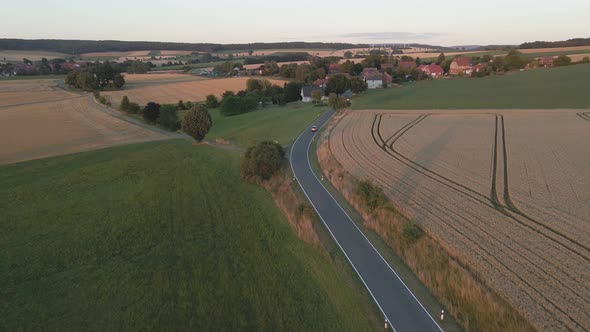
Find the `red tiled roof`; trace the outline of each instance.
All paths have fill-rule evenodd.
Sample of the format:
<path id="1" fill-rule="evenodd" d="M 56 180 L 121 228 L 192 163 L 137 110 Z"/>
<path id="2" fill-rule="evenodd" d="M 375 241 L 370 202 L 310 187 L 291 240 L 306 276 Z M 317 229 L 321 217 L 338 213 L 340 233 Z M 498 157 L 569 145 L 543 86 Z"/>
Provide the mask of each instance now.
<path id="1" fill-rule="evenodd" d="M 471 59 L 467 57 L 456 57 L 453 62 L 457 63 L 455 64 L 461 67 L 469 67 L 471 64 Z"/>
<path id="2" fill-rule="evenodd" d="M 369 73 L 372 72 L 378 72 L 378 69 L 376 68 L 364 68 L 363 70 L 363 74 Z"/>
<path id="3" fill-rule="evenodd" d="M 432 64 L 428 66 L 427 67 L 430 74 L 444 74 L 444 69 L 440 66 L 436 64 Z"/>
<path id="4" fill-rule="evenodd" d="M 383 80 L 383 74 L 382 74 L 378 71 L 370 71 L 368 72 L 363 74 L 364 78 L 368 81 L 372 81 Z"/>

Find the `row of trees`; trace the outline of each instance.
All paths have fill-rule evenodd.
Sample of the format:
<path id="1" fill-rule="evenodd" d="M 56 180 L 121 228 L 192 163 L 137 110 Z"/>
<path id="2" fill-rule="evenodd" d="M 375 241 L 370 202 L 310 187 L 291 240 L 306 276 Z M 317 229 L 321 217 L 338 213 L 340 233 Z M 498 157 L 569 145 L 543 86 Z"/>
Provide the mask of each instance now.
<path id="1" fill-rule="evenodd" d="M 231 91 L 227 91 L 223 94 L 221 102 L 218 102 L 215 96 L 208 96 L 206 104 L 211 107 L 219 105 L 221 114 L 225 116 L 231 116 L 245 113 L 253 111 L 259 107 L 265 107 L 270 104 L 281 105 L 285 105 L 290 102 L 301 100 L 301 93 L 302 83 L 294 82 L 286 83 L 283 87 L 276 85 L 265 79 L 258 79 L 250 78 L 246 84 L 246 89 L 235 93 Z"/>
<path id="2" fill-rule="evenodd" d="M 160 126 L 170 131 L 176 132 L 180 129 L 198 141 L 202 141 L 212 126 L 212 119 L 206 106 L 201 104 L 185 103 L 181 101 L 176 105 L 165 104 L 161 105 L 154 102 L 149 102 L 142 110 L 138 104 L 130 102 L 127 96 L 124 96 L 121 101 L 119 109 L 125 112 L 135 114 L 141 114 L 145 122 Z M 181 122 L 178 115 L 178 110 L 188 110 L 184 115 Z"/>
<path id="3" fill-rule="evenodd" d="M 69 72 L 65 80 L 65 83 L 75 88 L 76 88 L 88 91 L 93 91 L 111 89 L 120 89 L 124 86 L 125 82 L 124 78 L 117 63 L 107 62 L 102 63 L 98 62 L 90 63 L 83 69 L 76 69 Z"/>

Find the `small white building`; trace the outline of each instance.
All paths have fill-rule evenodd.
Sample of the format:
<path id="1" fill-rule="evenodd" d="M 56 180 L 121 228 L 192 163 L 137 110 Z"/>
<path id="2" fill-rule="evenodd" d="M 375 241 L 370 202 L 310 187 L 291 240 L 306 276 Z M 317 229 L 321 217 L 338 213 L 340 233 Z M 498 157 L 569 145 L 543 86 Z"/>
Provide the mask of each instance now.
<path id="1" fill-rule="evenodd" d="M 313 100 L 313 92 L 316 91 L 320 91 L 320 93 L 322 97 L 323 98 L 325 94 L 324 88 L 323 87 L 311 86 L 304 86 L 301 91 L 302 101 L 307 103 L 308 102 L 312 102 Z"/>
<path id="2" fill-rule="evenodd" d="M 377 71 L 378 72 L 369 72 L 364 74 L 364 78 L 367 83 L 368 87 L 368 89 L 374 89 L 383 88 L 383 74 Z"/>

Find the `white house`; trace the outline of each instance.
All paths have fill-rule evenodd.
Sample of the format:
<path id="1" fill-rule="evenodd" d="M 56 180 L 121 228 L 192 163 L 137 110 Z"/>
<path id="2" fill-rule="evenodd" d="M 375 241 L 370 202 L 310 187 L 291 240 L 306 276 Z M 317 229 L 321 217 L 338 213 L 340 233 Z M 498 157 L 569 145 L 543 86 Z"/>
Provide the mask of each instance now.
<path id="1" fill-rule="evenodd" d="M 372 89 L 383 88 L 383 74 L 377 70 L 368 70 L 363 73 L 363 76 L 368 85 L 368 89 Z"/>
<path id="2" fill-rule="evenodd" d="M 312 102 L 313 100 L 313 92 L 316 91 L 320 91 L 320 93 L 323 99 L 325 93 L 323 87 L 313 86 L 304 86 L 301 91 L 302 101 L 305 102 Z"/>

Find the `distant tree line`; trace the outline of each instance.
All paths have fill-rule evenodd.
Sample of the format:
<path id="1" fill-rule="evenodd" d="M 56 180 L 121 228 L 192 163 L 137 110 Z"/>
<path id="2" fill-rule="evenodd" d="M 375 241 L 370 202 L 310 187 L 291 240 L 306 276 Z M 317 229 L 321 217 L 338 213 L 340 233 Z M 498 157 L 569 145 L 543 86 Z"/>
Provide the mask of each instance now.
<path id="1" fill-rule="evenodd" d="M 277 105 L 285 105 L 290 102 L 301 100 L 301 89 L 304 84 L 297 82 L 291 82 L 287 83 L 283 86 L 274 85 L 265 79 L 256 79 L 252 78 L 247 81 L 247 89 L 235 93 L 229 90 L 224 93 L 220 102 L 215 101 L 213 96 L 207 97 L 207 103 L 210 107 L 216 104 L 220 106 L 220 113 L 224 116 L 232 116 L 254 111 L 259 107 L 265 107 L 272 104 Z"/>
<path id="2" fill-rule="evenodd" d="M 586 46 L 590 46 L 590 38 L 574 38 L 576 39 L 571 39 L 564 41 L 557 41 L 553 42 L 541 41 L 529 42 L 521 44 L 520 47 L 522 49 L 545 48 L 550 48 L 571 47 Z"/>
<path id="3" fill-rule="evenodd" d="M 0 49 L 19 50 L 42 50 L 59 52 L 69 54 L 77 54 L 93 52 L 119 51 L 121 52 L 151 50 L 173 50 L 214 52 L 238 50 L 291 49 L 303 49 L 307 48 L 320 49 L 340 49 L 369 47 L 369 45 L 363 44 L 307 42 L 252 43 L 250 44 L 224 44 L 202 43 L 183 43 L 161 42 L 129 41 L 103 41 L 81 40 L 52 40 L 48 39 L 38 40 L 8 39 L 0 39 Z"/>

